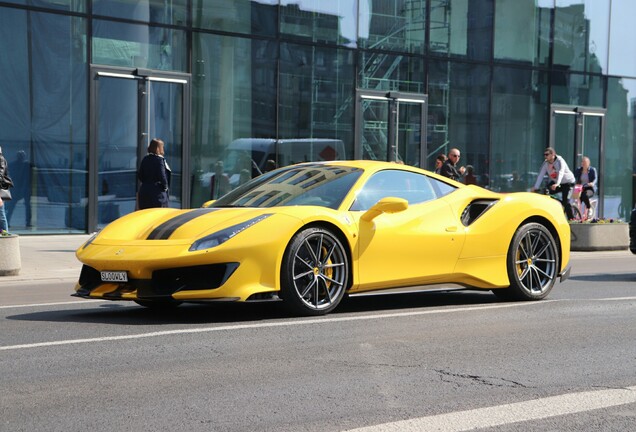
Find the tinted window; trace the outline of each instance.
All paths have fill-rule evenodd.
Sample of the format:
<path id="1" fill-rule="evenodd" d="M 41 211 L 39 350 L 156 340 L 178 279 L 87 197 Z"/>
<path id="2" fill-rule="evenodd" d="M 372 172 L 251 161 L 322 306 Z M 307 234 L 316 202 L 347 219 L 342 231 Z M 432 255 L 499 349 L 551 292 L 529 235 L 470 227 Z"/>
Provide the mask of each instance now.
<path id="1" fill-rule="evenodd" d="M 406 199 L 411 204 L 416 204 L 431 200 L 438 196 L 431 182 L 433 180 L 426 176 L 417 173 L 395 170 L 385 170 L 377 173 L 370 177 L 358 194 L 354 203 L 350 209 L 354 211 L 362 211 L 367 210 L 381 199 L 385 197 L 394 197 Z M 441 190 L 442 186 L 436 185 Z"/>

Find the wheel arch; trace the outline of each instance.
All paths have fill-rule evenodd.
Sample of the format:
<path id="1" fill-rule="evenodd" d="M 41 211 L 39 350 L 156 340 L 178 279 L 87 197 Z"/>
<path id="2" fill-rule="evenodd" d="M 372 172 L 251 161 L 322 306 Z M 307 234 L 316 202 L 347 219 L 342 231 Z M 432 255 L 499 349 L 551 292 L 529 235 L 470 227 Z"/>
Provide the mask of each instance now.
<path id="1" fill-rule="evenodd" d="M 557 249 L 559 258 L 559 268 L 563 262 L 563 252 L 560 237 L 556 228 L 549 220 L 544 217 L 540 216 L 531 216 L 520 223 L 515 231 L 515 232 L 521 227 L 526 224 L 531 223 L 537 223 L 545 227 L 550 233 L 555 241 L 557 245 Z M 512 241 L 510 247 L 512 245 Z"/>
<path id="2" fill-rule="evenodd" d="M 338 225 L 325 221 L 313 221 L 299 227 L 289 239 L 293 239 L 299 232 L 309 228 L 320 228 L 327 229 L 334 233 L 345 249 L 346 254 L 349 262 L 349 270 L 347 278 L 347 287 L 345 291 L 349 291 L 353 283 L 353 270 L 352 247 L 347 237 Z M 285 255 L 291 244 L 291 240 L 285 248 Z M 283 282 L 280 281 L 280 271 L 279 274 L 279 284 Z"/>

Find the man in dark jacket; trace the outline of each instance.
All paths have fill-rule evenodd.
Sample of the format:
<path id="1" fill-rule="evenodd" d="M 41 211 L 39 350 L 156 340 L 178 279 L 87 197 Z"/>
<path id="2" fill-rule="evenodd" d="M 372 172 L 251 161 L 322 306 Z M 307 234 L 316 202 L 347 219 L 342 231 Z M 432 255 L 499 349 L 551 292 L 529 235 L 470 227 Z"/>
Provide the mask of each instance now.
<path id="1" fill-rule="evenodd" d="M 448 158 L 442 166 L 440 174 L 451 179 L 459 182 L 461 178 L 465 171 L 465 167 L 462 166 L 458 168 L 457 165 L 459 161 L 460 156 L 460 152 L 457 148 L 453 148 L 449 151 Z"/>

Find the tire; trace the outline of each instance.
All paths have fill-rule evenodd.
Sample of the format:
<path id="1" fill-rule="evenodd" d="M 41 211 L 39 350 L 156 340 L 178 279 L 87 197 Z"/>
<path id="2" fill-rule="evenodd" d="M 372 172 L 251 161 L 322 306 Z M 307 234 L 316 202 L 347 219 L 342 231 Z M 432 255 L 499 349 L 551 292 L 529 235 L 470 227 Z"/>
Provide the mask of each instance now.
<path id="1" fill-rule="evenodd" d="M 507 300 L 539 300 L 544 298 L 549 294 L 553 287 L 559 272 L 560 264 L 557 244 L 550 232 L 543 225 L 536 223 L 529 223 L 520 227 L 513 237 L 507 256 L 507 269 L 510 285 L 507 289 L 492 290 L 498 296 Z"/>
<path id="2" fill-rule="evenodd" d="M 286 306 L 292 313 L 305 316 L 312 316 L 325 315 L 336 308 L 345 294 L 349 278 L 350 265 L 346 251 L 336 235 L 327 229 L 319 228 L 307 228 L 296 234 L 292 239 L 284 255 L 281 270 L 281 296 Z"/>
<path id="3" fill-rule="evenodd" d="M 134 300 L 134 302 L 141 306 L 154 310 L 161 311 L 167 310 L 171 310 L 177 308 L 182 302 L 174 300 Z"/>

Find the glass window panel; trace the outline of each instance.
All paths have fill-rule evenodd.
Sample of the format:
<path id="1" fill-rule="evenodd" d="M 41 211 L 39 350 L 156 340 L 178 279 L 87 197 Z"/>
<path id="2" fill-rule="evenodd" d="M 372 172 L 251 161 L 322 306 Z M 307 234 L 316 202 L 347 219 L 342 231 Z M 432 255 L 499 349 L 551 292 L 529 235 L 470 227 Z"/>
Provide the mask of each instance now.
<path id="1" fill-rule="evenodd" d="M 550 8 L 540 7 L 535 0 L 495 0 L 495 35 L 494 40 L 495 58 L 525 62 L 535 65 L 544 65 L 548 63 L 549 55 L 550 23 L 551 19 Z M 519 29 L 528 29 L 523 31 Z"/>
<path id="2" fill-rule="evenodd" d="M 431 129 L 429 129 L 429 139 L 427 167 L 433 168 L 435 157 L 440 153 L 448 154 L 449 148 L 458 148 L 462 154 L 461 165 L 472 164 L 479 185 L 489 186 L 489 112 L 490 100 L 489 96 L 490 72 L 487 66 L 440 61 L 431 61 L 430 63 L 429 126 L 435 132 L 431 138 Z"/>
<path id="3" fill-rule="evenodd" d="M 628 42 L 634 34 L 634 27 L 636 16 L 636 3 L 632 0 L 613 0 L 611 8 L 611 24 L 610 45 L 609 52 L 610 56 L 609 63 L 609 74 L 623 76 L 636 77 L 636 44 Z"/>
<path id="4" fill-rule="evenodd" d="M 511 68 L 496 67 L 493 74 L 493 89 L 491 118 L 492 130 L 491 134 L 492 146 L 491 187 L 496 190 L 506 192 L 527 190 L 534 185 L 543 157 L 543 151 L 546 146 L 547 126 L 546 122 L 548 109 L 547 96 L 547 74 L 543 72 Z"/>
<path id="5" fill-rule="evenodd" d="M 162 70 L 187 71 L 187 53 L 185 32 L 179 30 L 99 20 L 93 20 L 92 63 L 119 66 Z"/>
<path id="6" fill-rule="evenodd" d="M 425 44 L 426 16 L 426 0 L 371 0 L 360 2 L 359 11 L 359 41 L 361 47 L 415 53 L 423 53 Z"/>
<path id="7" fill-rule="evenodd" d="M 555 11 L 554 46 L 554 65 L 563 67 L 572 70 L 600 73 L 607 71 L 607 62 L 609 30 L 609 18 L 610 2 L 593 0 L 557 0 Z"/>
<path id="8" fill-rule="evenodd" d="M 192 154 L 197 156 L 192 162 L 194 180 L 192 190 L 192 206 L 198 206 L 210 199 L 220 183 L 214 181 L 215 170 L 220 172 L 217 178 L 224 178 L 225 173 L 233 188 L 259 172 L 252 164 L 253 159 L 263 160 L 255 154 L 242 151 L 240 145 L 242 138 L 251 142 L 276 138 L 276 59 L 278 55 L 278 43 L 271 41 L 193 33 L 193 101 Z"/>
<path id="9" fill-rule="evenodd" d="M 74 12 L 86 12 L 86 0 L 5 0 L 4 3 L 12 3 L 21 5 L 34 6 L 43 8 L 67 11 Z"/>
<path id="10" fill-rule="evenodd" d="M 168 2 L 161 0 L 92 0 L 92 11 L 94 15 L 100 15 L 153 23 L 179 25 L 186 25 L 187 17 L 187 0 L 172 0 Z"/>
<path id="11" fill-rule="evenodd" d="M 280 83 L 279 130 L 280 138 L 317 138 L 341 140 L 345 145 L 346 154 L 337 154 L 335 159 L 344 159 L 353 156 L 353 151 L 354 79 L 354 56 L 351 50 L 294 45 L 285 43 L 281 45 L 280 66 Z"/>
<path id="12" fill-rule="evenodd" d="M 493 0 L 472 1 L 468 0 L 431 0 L 431 12 L 430 51 L 437 53 L 483 60 L 490 60 L 492 53 L 493 21 Z"/>
<path id="13" fill-rule="evenodd" d="M 619 217 L 627 221 L 630 217 L 630 212 L 635 203 L 635 188 L 636 178 L 634 174 L 636 170 L 636 136 L 634 119 L 636 115 L 636 79 L 608 78 L 608 85 L 606 125 L 604 157 L 604 165 L 603 182 L 599 185 L 605 191 L 604 212 L 604 217 Z"/>
<path id="14" fill-rule="evenodd" d="M 87 132 L 86 115 L 87 105 L 86 22 L 82 18 L 5 8 L 0 8 L 0 67 L 4 79 L 0 81 L 0 100 L 12 102 L 0 104 L 0 141 L 15 184 L 13 191 L 14 199 L 7 204 L 10 231 L 70 232 L 86 230 L 86 189 Z"/>
<path id="15" fill-rule="evenodd" d="M 604 105 L 604 82 L 605 78 L 597 76 L 593 76 L 581 74 L 572 74 L 556 70 L 552 72 L 552 102 L 561 104 L 572 105 L 592 106 L 601 107 Z"/>
<path id="16" fill-rule="evenodd" d="M 356 4 L 355 0 L 326 1 L 322 0 L 280 0 L 280 34 L 292 36 L 296 39 L 303 39 L 315 42 L 329 42 L 352 47 L 356 46 L 357 27 Z"/>
<path id="17" fill-rule="evenodd" d="M 367 51 L 360 52 L 360 72 L 358 78 L 358 88 L 377 90 L 393 90 L 417 93 L 426 93 L 424 87 L 425 69 L 424 62 L 421 58 L 387 54 Z"/>
<path id="18" fill-rule="evenodd" d="M 273 36 L 277 35 L 278 9 L 278 0 L 193 0 L 193 21 L 196 28 L 218 30 L 248 34 Z"/>

